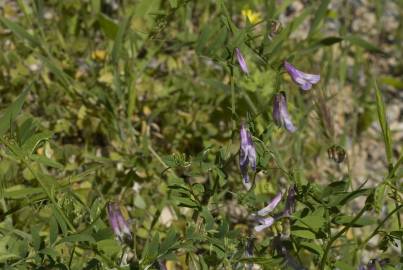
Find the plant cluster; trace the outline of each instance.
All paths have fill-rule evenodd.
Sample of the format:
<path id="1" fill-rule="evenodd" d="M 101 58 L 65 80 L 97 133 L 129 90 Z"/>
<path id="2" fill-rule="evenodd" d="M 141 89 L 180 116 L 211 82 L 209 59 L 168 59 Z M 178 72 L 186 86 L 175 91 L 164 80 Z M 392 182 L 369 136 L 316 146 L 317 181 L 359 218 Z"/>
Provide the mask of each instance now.
<path id="1" fill-rule="evenodd" d="M 402 269 L 402 157 L 393 144 L 383 96 L 375 76 L 367 82 L 368 94 L 355 101 L 357 107 L 371 99 L 377 116 L 365 121 L 380 123 L 379 137 L 386 156 L 382 179 L 375 185 L 368 180 L 355 179 L 352 175 L 348 138 L 353 137 L 348 131 L 337 131 L 328 103 L 335 98 L 327 90 L 337 83 L 342 91 L 345 84 L 358 85 L 355 78 L 346 79 L 347 57 L 354 54 L 354 68 L 358 68 L 362 55 L 384 55 L 383 50 L 342 26 L 337 36 L 323 36 L 326 21 L 346 18 L 333 18 L 330 0 L 315 1 L 281 24 L 292 1 L 261 1 L 219 1 L 158 0 L 124 1 L 74 1 L 5 1 L 0 19 L 0 44 L 5 51 L 0 58 L 0 100 L 3 108 L 0 117 L 0 265 L 4 269 L 185 269 L 197 270 L 220 269 Z M 326 159 L 328 166 L 316 167 L 315 159 Z M 296 41 L 292 35 L 299 31 L 305 38 Z M 332 55 L 336 47 L 340 51 L 340 62 Z M 370 125 L 357 125 L 362 133 Z M 339 80 L 333 78 L 336 68 L 340 73 Z M 326 178 L 318 177 L 320 171 L 326 171 Z"/>

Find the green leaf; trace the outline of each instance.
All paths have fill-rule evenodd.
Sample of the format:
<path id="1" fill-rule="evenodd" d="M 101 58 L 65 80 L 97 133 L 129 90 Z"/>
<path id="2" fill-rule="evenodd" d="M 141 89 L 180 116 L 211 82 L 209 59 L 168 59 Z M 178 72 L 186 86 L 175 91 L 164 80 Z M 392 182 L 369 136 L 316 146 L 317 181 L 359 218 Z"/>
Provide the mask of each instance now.
<path id="1" fill-rule="evenodd" d="M 239 260 L 239 262 L 248 263 L 254 263 L 258 264 L 262 266 L 268 267 L 273 266 L 277 266 L 281 265 L 282 259 L 276 258 L 258 257 L 251 257 L 249 258 L 243 258 Z"/>
<path id="2" fill-rule="evenodd" d="M 317 244 L 313 242 L 301 242 L 300 245 L 304 248 L 308 250 L 313 253 L 318 254 L 316 255 L 322 256 L 323 251 L 322 247 Z"/>
<path id="3" fill-rule="evenodd" d="M 160 240 L 159 235 L 157 232 L 152 239 L 151 242 L 148 242 L 145 247 L 142 254 L 141 264 L 143 265 L 147 265 L 149 264 L 156 259 L 159 253 L 159 244 Z"/>
<path id="4" fill-rule="evenodd" d="M 40 249 L 41 239 L 39 235 L 40 227 L 37 225 L 31 227 L 32 243 L 32 245 L 37 252 Z"/>
<path id="5" fill-rule="evenodd" d="M 107 16 L 101 13 L 98 17 L 98 21 L 105 35 L 110 39 L 115 40 L 117 34 L 119 30 L 119 28 L 117 24 L 111 19 Z"/>
<path id="6" fill-rule="evenodd" d="M 308 216 L 307 216 L 298 220 L 297 223 L 298 221 L 298 226 L 300 225 L 299 223 L 301 223 L 305 226 L 309 226 L 307 227 L 317 232 L 321 227 L 325 224 L 326 220 L 323 216 L 315 215 L 310 215 Z"/>
<path id="7" fill-rule="evenodd" d="M 357 36 L 353 35 L 349 35 L 344 37 L 344 39 L 348 41 L 352 44 L 356 46 L 360 47 L 368 51 L 373 53 L 377 53 L 384 54 L 384 52 L 376 46 L 361 38 Z"/>
<path id="8" fill-rule="evenodd" d="M 91 9 L 93 14 L 99 14 L 99 13 L 101 9 L 101 0 L 91 0 Z"/>
<path id="9" fill-rule="evenodd" d="M 343 39 L 342 37 L 332 36 L 328 37 L 322 39 L 317 42 L 317 44 L 319 44 L 325 46 L 329 46 L 333 45 L 342 41 Z"/>
<path id="10" fill-rule="evenodd" d="M 25 153 L 21 148 L 20 146 L 16 144 L 16 142 L 12 141 L 14 142 L 8 143 L 6 144 L 8 149 L 10 152 L 11 156 L 17 160 L 21 160 L 25 158 Z"/>
<path id="11" fill-rule="evenodd" d="M 177 206 L 192 208 L 199 208 L 199 204 L 194 200 L 190 198 L 186 197 L 174 197 L 173 200 L 179 205 Z"/>
<path id="12" fill-rule="evenodd" d="M 3 114 L 0 119 L 0 137 L 4 135 L 10 127 L 10 125 L 14 120 L 21 110 L 25 99 L 28 93 L 30 86 L 29 84 L 22 92 L 12 104 L 8 106 L 4 113 Z"/>
<path id="13" fill-rule="evenodd" d="M 362 196 L 366 196 L 370 194 L 372 189 L 360 189 L 350 192 L 344 192 L 337 194 L 331 196 L 328 205 L 329 207 L 336 206 L 342 206 L 358 197 Z"/>
<path id="14" fill-rule="evenodd" d="M 293 236 L 295 236 L 307 239 L 316 239 L 316 237 L 314 233 L 308 230 L 293 230 L 292 233 Z"/>
<path id="15" fill-rule="evenodd" d="M 52 211 L 53 215 L 57 221 L 57 222 L 59 225 L 61 230 L 64 235 L 67 234 L 68 230 L 68 228 L 66 222 L 65 222 L 63 217 L 60 215 L 58 210 L 57 210 L 55 205 L 52 205 Z"/>
<path id="16" fill-rule="evenodd" d="M 138 16 L 144 16 L 148 15 L 151 11 L 158 9 L 158 7 L 159 1 L 155 0 L 141 0 L 136 6 L 136 11 L 135 15 Z"/>
<path id="17" fill-rule="evenodd" d="M 39 144 L 43 141 L 49 140 L 52 137 L 53 133 L 49 131 L 45 131 L 32 135 L 34 136 L 29 137 L 22 146 L 22 150 L 27 154 L 25 155 L 30 155 L 35 151 Z"/>
<path id="18" fill-rule="evenodd" d="M 210 231 L 210 230 L 214 229 L 214 223 L 215 223 L 214 219 L 212 215 L 206 206 L 203 206 L 203 207 L 202 211 L 200 215 L 204 218 L 205 222 L 205 229 L 206 231 Z"/>
<path id="19" fill-rule="evenodd" d="M 61 68 L 64 66 L 56 59 L 48 57 L 46 57 L 42 55 L 37 55 L 40 59 L 49 70 L 57 79 L 57 80 L 70 95 L 74 94 L 73 88 L 75 80 Z"/>
<path id="20" fill-rule="evenodd" d="M 356 217 L 350 216 L 342 215 L 334 218 L 333 222 L 340 225 L 350 225 L 353 227 L 359 227 L 371 225 L 376 224 L 376 219 L 375 219 L 368 217 L 362 217 L 357 220 L 356 220 L 354 224 L 350 224 L 353 220 Z"/>
<path id="21" fill-rule="evenodd" d="M 351 266 L 351 265 L 339 260 L 337 261 L 336 261 L 335 265 L 338 269 L 343 270 L 353 270 L 357 269 Z"/>
<path id="22" fill-rule="evenodd" d="M 214 53 L 212 54 L 216 54 L 217 51 L 224 47 L 224 44 L 226 40 L 228 35 L 228 31 L 226 27 L 222 27 L 218 32 L 216 35 L 213 43 L 209 45 L 209 51 L 212 52 Z"/>
<path id="23" fill-rule="evenodd" d="M 378 119 L 382 130 L 383 140 L 384 138 L 384 144 L 387 160 L 389 167 L 389 168 L 393 167 L 393 163 L 392 160 L 393 156 L 392 147 L 392 143 L 391 134 L 386 115 L 385 104 L 383 100 L 381 92 L 378 87 L 377 84 L 376 80 L 374 80 L 374 84 L 376 97 L 376 103 L 378 115 Z"/>
<path id="24" fill-rule="evenodd" d="M 177 8 L 178 6 L 178 0 L 169 0 L 169 1 L 171 8 Z"/>
<path id="25" fill-rule="evenodd" d="M 119 27 L 114 43 L 112 51 L 112 62 L 116 64 L 120 56 L 121 52 L 123 39 L 125 34 L 127 30 L 132 17 L 132 15 L 126 17 Z"/>
<path id="26" fill-rule="evenodd" d="M 46 247 L 42 249 L 39 252 L 39 253 L 50 256 L 51 257 L 54 259 L 58 258 L 60 255 L 57 251 L 51 248 Z"/>
<path id="27" fill-rule="evenodd" d="M 30 156 L 31 160 L 38 162 L 46 166 L 47 166 L 59 169 L 63 169 L 65 167 L 62 164 L 56 161 L 50 159 L 44 156 L 40 156 L 35 154 Z"/>
<path id="28" fill-rule="evenodd" d="M 375 188 L 374 197 L 374 206 L 377 213 L 380 213 L 381 210 L 383 205 L 385 192 L 386 188 L 386 183 L 382 183 L 382 184 L 378 186 Z"/>
<path id="29" fill-rule="evenodd" d="M 321 0 L 321 4 L 320 5 L 316 11 L 314 15 L 314 19 L 311 26 L 309 33 L 309 36 L 311 36 L 316 30 L 326 14 L 327 8 L 330 2 L 330 0 Z"/>
<path id="30" fill-rule="evenodd" d="M 171 248 L 175 246 L 178 242 L 179 237 L 174 229 L 170 229 L 166 237 L 160 246 L 160 250 L 159 252 L 160 254 L 164 254 L 168 252 Z"/>
<path id="31" fill-rule="evenodd" d="M 33 47 L 40 47 L 40 42 L 37 38 L 26 31 L 23 27 L 16 23 L 10 20 L 9 20 L 3 16 L 0 16 L 0 21 L 9 29 L 16 35 L 20 38 L 23 39 L 27 40 Z"/>
<path id="32" fill-rule="evenodd" d="M 43 192 L 43 189 L 41 188 L 37 188 L 27 187 L 23 185 L 16 185 L 6 189 L 4 192 L 4 197 L 7 199 L 19 199 L 27 197 L 33 195 L 38 194 Z"/>
<path id="33" fill-rule="evenodd" d="M 196 42 L 196 51 L 198 54 L 202 54 L 203 49 L 207 48 L 208 44 L 207 44 L 209 39 L 217 32 L 218 32 L 220 28 L 219 24 L 215 22 L 211 22 L 211 23 L 205 25 L 202 30 Z"/>
<path id="34" fill-rule="evenodd" d="M 401 239 L 399 238 L 403 237 L 403 230 L 399 230 L 401 231 L 391 231 L 389 234 L 393 237 L 397 239 Z"/>
<path id="35" fill-rule="evenodd" d="M 56 218 L 52 215 L 49 220 L 49 241 L 52 246 L 55 241 L 56 241 L 58 233 L 58 226 Z"/>
<path id="36" fill-rule="evenodd" d="M 397 89 L 403 89 L 403 80 L 392 76 L 384 75 L 379 78 L 379 81 L 384 84 L 391 86 Z"/>
<path id="37" fill-rule="evenodd" d="M 18 141 L 20 145 L 24 144 L 28 138 L 29 138 L 35 134 L 36 126 L 33 120 L 33 118 L 29 117 L 20 125 L 17 126 L 17 135 Z"/>
<path id="38" fill-rule="evenodd" d="M 116 254 L 121 250 L 121 246 L 119 242 L 117 240 L 113 239 L 105 239 L 97 242 L 97 247 L 100 251 L 104 252 L 107 256 L 112 256 Z"/>
<path id="39" fill-rule="evenodd" d="M 87 233 L 77 233 L 79 234 L 74 234 L 64 237 L 60 240 L 58 241 L 57 245 L 63 243 L 67 242 L 71 243 L 80 242 L 84 242 L 95 243 L 95 239 L 90 235 Z"/>

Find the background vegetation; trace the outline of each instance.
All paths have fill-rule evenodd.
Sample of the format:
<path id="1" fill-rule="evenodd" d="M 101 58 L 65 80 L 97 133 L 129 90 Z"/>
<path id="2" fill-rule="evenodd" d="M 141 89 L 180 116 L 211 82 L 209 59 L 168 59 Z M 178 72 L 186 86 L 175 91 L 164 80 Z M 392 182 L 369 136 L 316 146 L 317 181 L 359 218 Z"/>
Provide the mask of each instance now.
<path id="1" fill-rule="evenodd" d="M 373 259 L 385 269 L 402 269 L 402 237 L 401 215 L 402 199 L 402 98 L 402 1 L 325 0 L 321 1 L 241 1 L 137 0 L 46 1 L 2 0 L 0 4 L 0 227 L 0 264 L 3 269 L 198 269 L 243 269 L 250 267 L 265 269 L 355 269 Z M 284 192 L 295 183 L 297 192 L 297 208 L 291 219 L 283 219 L 270 228 L 258 233 L 253 230 L 255 213 L 279 192 Z M 255 186 L 248 192 L 243 185 L 238 163 L 240 122 L 249 126 L 258 155 L 257 173 L 253 176 Z M 124 216 L 129 220 L 134 241 L 127 246 L 116 239 L 108 223 L 106 204 L 110 201 L 120 202 Z M 289 111 L 299 131 L 291 133 L 274 125 L 271 112 L 273 95 L 281 90 L 286 92 Z M 321 75 L 321 82 L 309 91 L 301 92 L 281 67 L 285 59 L 304 71 Z M 250 76 L 243 75 L 234 56 L 235 47 L 240 48 L 250 69 Z M 390 259 L 386 266 L 381 260 Z"/>

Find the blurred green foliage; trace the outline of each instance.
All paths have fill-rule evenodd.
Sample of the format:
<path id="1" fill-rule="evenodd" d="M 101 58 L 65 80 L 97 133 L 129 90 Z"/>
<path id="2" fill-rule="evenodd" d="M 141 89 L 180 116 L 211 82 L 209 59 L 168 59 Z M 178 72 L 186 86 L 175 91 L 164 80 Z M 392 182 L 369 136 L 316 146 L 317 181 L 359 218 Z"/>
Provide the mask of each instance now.
<path id="1" fill-rule="evenodd" d="M 403 83 L 394 72 L 378 76 L 379 89 L 370 77 L 378 77 L 370 65 L 380 58 L 389 58 L 401 49 L 400 41 L 389 50 L 350 30 L 352 1 L 333 9 L 334 0 L 312 1 L 299 11 L 293 10 L 292 1 L 203 1 L 175 0 L 103 1 L 5 0 L 0 6 L 0 106 L 0 265 L 5 269 L 155 269 L 164 263 L 168 269 L 242 269 L 254 263 L 265 269 L 278 269 L 303 265 L 308 269 L 354 269 L 369 256 L 389 257 L 397 265 L 400 249 L 393 246 L 403 238 L 399 210 L 402 206 L 400 155 L 395 150 L 380 88 L 387 88 L 393 94 Z M 349 158 L 340 164 L 316 162 L 326 158 L 328 148 L 334 145 L 346 147 L 363 139 L 363 134 L 378 120 L 382 129 L 377 136 L 380 149 L 384 147 L 387 158 L 380 185 L 367 186 L 351 177 Z M 254 233 L 251 215 L 276 194 L 296 183 L 298 207 L 292 218 L 283 220 L 264 233 Z M 242 121 L 248 124 L 258 153 L 258 168 L 251 191 L 244 190 L 238 166 L 239 126 Z M 117 241 L 107 221 L 105 206 L 108 201 L 118 201 L 124 208 L 134 236 L 133 246 L 127 247 Z M 291 135 L 274 126 L 271 114 L 273 95 L 281 90 L 287 93 L 289 110 L 299 130 Z M 309 92 L 300 92 L 281 68 L 285 58 L 302 69 L 321 74 L 321 83 Z M 336 124 L 329 103 L 345 91 L 345 86 L 354 92 L 346 103 L 356 108 L 342 126 Z M 250 76 L 242 75 L 234 56 L 234 48 L 241 48 L 251 72 Z M 273 248 L 280 234 L 295 263 Z M 379 24 L 382 20 L 385 1 L 373 1 Z M 373 247 L 367 244 L 376 234 L 383 239 Z M 248 257 L 245 249 L 253 239 L 254 255 Z M 339 25 L 330 35 L 326 29 L 333 24 Z M 325 172 L 326 178 L 318 177 L 318 171 Z"/>

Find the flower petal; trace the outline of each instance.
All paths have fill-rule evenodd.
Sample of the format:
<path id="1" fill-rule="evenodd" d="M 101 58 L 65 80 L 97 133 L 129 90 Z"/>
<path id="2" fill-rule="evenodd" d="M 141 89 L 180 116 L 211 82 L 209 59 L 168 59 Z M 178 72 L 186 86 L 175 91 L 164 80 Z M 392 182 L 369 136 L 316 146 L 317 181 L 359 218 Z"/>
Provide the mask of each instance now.
<path id="1" fill-rule="evenodd" d="M 258 215 L 261 216 L 265 216 L 274 210 L 281 200 L 282 196 L 281 192 L 280 192 L 271 200 L 267 206 L 257 212 Z"/>
<path id="2" fill-rule="evenodd" d="M 253 145 L 251 145 L 250 147 L 249 145 L 248 152 L 248 157 L 250 164 L 250 165 L 255 172 L 256 170 L 256 151 Z"/>
<path id="3" fill-rule="evenodd" d="M 126 241 L 127 240 L 131 241 L 132 239 L 130 228 L 127 222 L 124 218 L 120 209 L 120 208 L 119 204 L 115 202 L 112 202 L 108 204 L 107 209 L 108 210 L 109 222 L 117 238 L 122 242 Z"/>
<path id="4" fill-rule="evenodd" d="M 264 229 L 268 228 L 273 225 L 273 224 L 275 221 L 275 219 L 271 217 L 267 217 L 269 218 L 264 219 L 261 225 L 258 225 L 254 227 L 255 231 L 259 232 L 263 230 Z"/>
<path id="5" fill-rule="evenodd" d="M 300 84 L 300 87 L 301 89 L 306 91 L 311 89 L 312 88 L 312 84 L 310 82 L 306 82 L 302 84 Z"/>
<path id="6" fill-rule="evenodd" d="M 248 169 L 248 165 L 246 163 L 244 166 L 240 166 L 240 169 L 244 184 L 245 183 L 249 183 Z"/>
<path id="7" fill-rule="evenodd" d="M 308 90 L 312 88 L 312 85 L 318 83 L 320 80 L 320 75 L 314 74 L 305 73 L 299 70 L 294 66 L 286 61 L 284 63 L 284 67 L 291 77 L 293 81 L 299 85 L 302 90 Z"/>
<path id="8" fill-rule="evenodd" d="M 236 48 L 235 50 L 238 63 L 239 63 L 241 69 L 245 74 L 249 74 L 249 72 L 248 67 L 244 58 L 239 48 Z"/>
<path id="9" fill-rule="evenodd" d="M 251 165 L 252 168 L 255 172 L 256 168 L 256 152 L 252 139 L 250 132 L 246 129 L 244 125 L 242 123 L 240 131 L 240 141 L 239 162 L 240 168 L 244 183 L 249 183 L 248 170 L 248 165 Z M 248 184 L 249 188 L 248 189 L 251 187 Z"/>
<path id="10" fill-rule="evenodd" d="M 273 111 L 272 115 L 275 122 L 277 126 L 281 127 L 283 126 L 290 132 L 295 132 L 297 129 L 293 124 L 290 116 L 288 112 L 287 103 L 285 92 L 281 91 L 274 97 Z"/>
<path id="11" fill-rule="evenodd" d="M 315 84 L 319 82 L 320 80 L 320 75 L 314 74 L 303 73 L 303 75 L 304 79 L 310 82 L 311 84 Z"/>
<path id="12" fill-rule="evenodd" d="M 286 216 L 290 216 L 295 210 L 296 204 L 296 197 L 295 186 L 291 186 L 288 191 L 286 203 L 284 211 L 284 215 Z"/>
<path id="13" fill-rule="evenodd" d="M 291 120 L 291 119 L 287 113 L 287 117 L 284 118 L 284 125 L 286 129 L 287 130 L 292 133 L 296 131 L 297 129 L 293 124 Z"/>
<path id="14" fill-rule="evenodd" d="M 121 233 L 116 214 L 116 208 L 115 203 L 111 203 L 108 203 L 107 207 L 108 217 L 109 223 L 115 235 L 120 238 Z"/>

